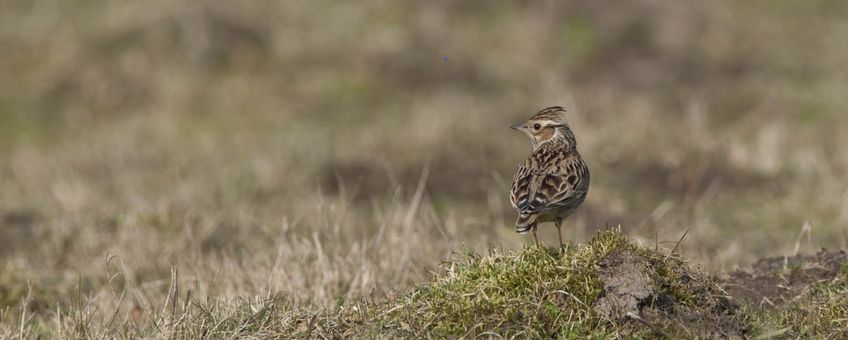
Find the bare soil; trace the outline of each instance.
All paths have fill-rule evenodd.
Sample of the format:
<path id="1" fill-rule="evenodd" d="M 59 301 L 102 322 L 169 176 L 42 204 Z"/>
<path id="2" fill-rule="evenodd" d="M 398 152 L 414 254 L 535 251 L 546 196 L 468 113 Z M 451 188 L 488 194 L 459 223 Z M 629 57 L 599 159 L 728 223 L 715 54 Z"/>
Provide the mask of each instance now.
<path id="1" fill-rule="evenodd" d="M 813 284 L 834 280 L 841 273 L 845 273 L 848 254 L 843 250 L 834 251 L 822 250 L 814 255 L 801 255 L 790 257 L 777 257 L 762 259 L 755 263 L 750 270 L 739 270 L 720 276 L 716 281 L 728 294 L 741 303 L 767 308 L 779 307 L 803 294 Z"/>
<path id="2" fill-rule="evenodd" d="M 730 299 L 720 294 L 721 289 L 705 276 L 699 273 L 686 271 L 686 266 L 675 267 L 671 266 L 659 270 L 657 264 L 632 251 L 612 253 L 602 262 L 599 277 L 604 287 L 604 294 L 594 305 L 595 311 L 602 316 L 623 326 L 622 334 L 629 334 L 647 332 L 659 337 L 668 337 L 668 331 L 673 330 L 673 334 L 688 334 L 695 337 L 718 338 L 743 338 L 750 332 L 749 328 L 737 314 L 738 306 Z M 681 299 L 689 300 L 682 303 Z M 672 276 L 676 280 L 669 280 Z"/>
<path id="3" fill-rule="evenodd" d="M 698 337 L 715 338 L 746 338 L 752 331 L 739 311 L 741 305 L 776 308 L 804 294 L 812 284 L 834 280 L 847 269 L 848 254 L 844 251 L 821 251 L 814 255 L 767 258 L 759 261 L 749 270 L 738 270 L 712 279 L 698 272 L 690 271 L 684 266 L 672 266 L 659 270 L 658 264 L 632 251 L 617 252 L 610 255 L 602 262 L 599 276 L 604 288 L 603 296 L 592 306 L 599 315 L 621 325 L 623 334 L 630 334 L 647 332 L 663 338 L 668 330 L 675 330 L 675 334 L 683 333 Z"/>

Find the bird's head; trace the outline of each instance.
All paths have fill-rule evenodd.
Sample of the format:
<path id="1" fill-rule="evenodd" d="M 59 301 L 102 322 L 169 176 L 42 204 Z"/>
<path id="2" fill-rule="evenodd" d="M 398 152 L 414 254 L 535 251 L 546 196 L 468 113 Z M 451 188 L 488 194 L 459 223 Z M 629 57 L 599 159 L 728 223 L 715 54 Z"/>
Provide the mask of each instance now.
<path id="1" fill-rule="evenodd" d="M 564 108 L 558 106 L 554 106 L 542 110 L 532 116 L 524 123 L 514 125 L 510 128 L 526 133 L 525 134 L 530 138 L 534 148 L 545 142 L 558 137 L 563 137 L 570 132 L 566 118 L 566 112 Z"/>

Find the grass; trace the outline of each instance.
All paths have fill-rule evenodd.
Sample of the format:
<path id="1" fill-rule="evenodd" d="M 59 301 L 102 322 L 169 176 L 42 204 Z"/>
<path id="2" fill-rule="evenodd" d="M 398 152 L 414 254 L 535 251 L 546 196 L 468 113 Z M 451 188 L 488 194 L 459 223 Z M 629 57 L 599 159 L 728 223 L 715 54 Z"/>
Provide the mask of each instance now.
<path id="1" fill-rule="evenodd" d="M 595 272 L 599 264 L 608 253 L 637 248 L 618 232 L 602 232 L 589 244 L 582 246 L 569 245 L 561 251 L 532 247 L 513 252 L 493 251 L 486 257 L 467 251 L 456 255 L 456 262 L 445 263 L 429 282 L 418 285 L 407 293 L 391 298 L 340 300 L 335 307 L 313 309 L 293 305 L 290 298 L 283 296 L 265 296 L 253 301 L 236 300 L 224 303 L 213 301 L 192 301 L 190 291 L 182 293 L 175 273 L 166 303 L 149 315 L 134 315 L 132 310 L 128 319 L 122 322 L 104 318 L 101 311 L 86 303 L 72 308 L 65 320 L 56 331 L 67 337 L 136 337 L 162 336 L 172 338 L 272 336 L 314 337 L 331 338 L 345 335 L 393 337 L 398 336 L 466 336 L 476 334 L 511 336 L 576 336 L 612 334 L 613 328 L 595 317 L 591 307 L 603 289 Z M 59 335 L 48 333 L 37 323 L 25 322 L 20 334 L 24 338 L 40 335 Z M 642 248 L 642 254 L 653 254 L 653 260 L 670 258 Z M 14 335 L 10 329 L 6 336 Z"/>
<path id="2" fill-rule="evenodd" d="M 233 6 L 227 3 L 154 0 L 143 3 L 45 0 L 36 2 L 0 1 L 0 327 L 4 335 L 45 334 L 64 337 L 112 335 L 162 337 L 215 329 L 223 337 L 248 334 L 331 331 L 322 325 L 366 319 L 394 307 L 389 298 L 405 299 L 410 288 L 431 283 L 431 271 L 449 258 L 458 270 L 496 258 L 545 258 L 543 253 L 523 253 L 526 241 L 511 230 L 514 213 L 505 196 L 514 167 L 529 152 L 526 141 L 506 128 L 544 106 L 565 105 L 593 177 L 590 195 L 578 213 L 567 221 L 566 239 L 585 245 L 602 225 L 623 225 L 627 238 L 641 244 L 668 245 L 689 230 L 679 255 L 707 273 L 721 273 L 756 262 L 757 258 L 793 253 L 797 233 L 806 220 L 813 225 L 802 248 L 846 248 L 848 158 L 841 152 L 848 143 L 844 67 L 846 32 L 843 22 L 848 9 L 842 2 L 720 1 L 701 4 L 639 1 L 612 7 L 592 2 L 512 3 L 491 7 L 482 3 L 392 3 L 380 0 L 354 5 L 253 2 Z M 686 292 L 674 270 L 660 266 L 652 280 L 670 292 Z M 593 318 L 579 312 L 567 318 L 538 295 L 539 320 Z M 545 244 L 556 244 L 556 230 L 544 225 L 539 236 Z M 600 325 L 574 325 L 574 334 L 589 334 Z M 537 269 L 560 272 L 576 268 L 571 263 Z M 470 258 L 451 257 L 464 246 L 467 254 L 494 254 Z M 466 323 L 455 320 L 445 332 L 466 330 Z M 489 319 L 472 332 L 495 328 Z M 348 316 L 359 303 L 362 317 Z M 583 299 L 591 286 L 574 290 Z M 568 279 L 590 280 L 574 272 Z M 674 298 L 692 305 L 683 293 Z"/>
<path id="3" fill-rule="evenodd" d="M 37 309 L 27 296 L 23 302 L 30 305 L 19 315 L 0 315 L 8 324 L 21 326 L 0 328 L 0 335 L 6 338 L 60 337 L 73 338 L 159 338 L 186 339 L 204 337 L 220 338 L 269 337 L 321 338 L 474 337 L 552 337 L 565 339 L 635 337 L 710 337 L 718 334 L 742 336 L 785 336 L 811 338 L 845 335 L 845 321 L 848 314 L 844 273 L 830 282 L 817 284 L 795 301 L 777 309 L 759 310 L 751 306 L 716 309 L 716 303 L 722 301 L 720 287 L 687 264 L 679 255 L 669 250 L 636 245 L 617 230 L 600 231 L 588 244 L 569 244 L 560 250 L 530 246 L 516 251 L 493 250 L 485 256 L 468 251 L 458 253 L 428 280 L 400 293 L 338 300 L 329 306 L 294 303 L 290 296 L 269 293 L 251 299 L 237 298 L 229 300 L 195 298 L 190 289 L 180 287 L 179 273 L 175 268 L 164 305 L 133 309 L 116 314 L 98 309 L 95 296 L 78 295 L 72 304 L 57 309 L 51 320 L 28 315 L 27 311 Z M 601 300 L 615 293 L 607 289 L 600 273 L 611 265 L 610 258 L 622 254 L 645 264 L 645 271 L 636 275 L 648 275 L 652 293 L 639 302 L 639 317 L 627 313 L 612 317 L 598 310 Z M 130 292 L 118 291 L 112 298 L 122 299 Z"/>
<path id="4" fill-rule="evenodd" d="M 802 295 L 780 308 L 764 310 L 754 306 L 748 307 L 748 313 L 751 317 L 752 323 L 756 324 L 761 337 L 770 338 L 841 338 L 846 336 L 848 327 L 848 308 L 846 308 L 846 295 L 848 288 L 845 273 L 831 281 L 818 283 L 810 286 Z"/>
<path id="5" fill-rule="evenodd" d="M 778 314 L 776 323 L 781 329 L 786 331 L 786 336 L 797 338 L 840 338 L 848 336 L 848 294 L 848 286 L 843 275 L 838 281 L 814 285 L 806 295 Z"/>

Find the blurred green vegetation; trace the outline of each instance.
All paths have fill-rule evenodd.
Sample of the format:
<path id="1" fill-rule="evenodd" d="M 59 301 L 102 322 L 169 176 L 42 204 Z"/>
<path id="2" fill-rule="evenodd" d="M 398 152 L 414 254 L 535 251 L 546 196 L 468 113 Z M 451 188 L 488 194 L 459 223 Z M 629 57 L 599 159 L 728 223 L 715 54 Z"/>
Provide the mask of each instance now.
<path id="1" fill-rule="evenodd" d="M 55 131 L 51 125 L 22 115 L 17 111 L 17 103 L 10 99 L 0 97 L 0 148 L 4 150 L 8 150 L 23 144 L 41 144 L 46 142 L 51 132 Z"/>

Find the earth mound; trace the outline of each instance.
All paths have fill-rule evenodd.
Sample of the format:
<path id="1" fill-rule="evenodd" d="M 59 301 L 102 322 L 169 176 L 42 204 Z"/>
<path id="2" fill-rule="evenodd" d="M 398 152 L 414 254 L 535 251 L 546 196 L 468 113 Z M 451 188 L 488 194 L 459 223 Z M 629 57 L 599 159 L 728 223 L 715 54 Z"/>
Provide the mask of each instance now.
<path id="1" fill-rule="evenodd" d="M 579 246 L 569 245 L 560 250 L 531 247 L 509 253 L 494 251 L 486 257 L 463 253 L 460 260 L 449 264 L 429 282 L 418 287 L 383 314 L 382 330 L 412 336 L 441 337 L 461 336 L 472 337 L 482 335 L 508 337 L 582 338 L 587 336 L 676 337 L 743 338 L 752 333 L 752 327 L 746 323 L 746 317 L 719 286 L 707 276 L 689 267 L 677 253 L 634 245 L 618 231 L 603 231 L 587 244 Z"/>

